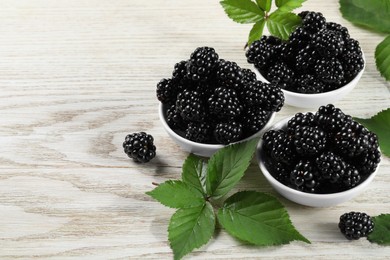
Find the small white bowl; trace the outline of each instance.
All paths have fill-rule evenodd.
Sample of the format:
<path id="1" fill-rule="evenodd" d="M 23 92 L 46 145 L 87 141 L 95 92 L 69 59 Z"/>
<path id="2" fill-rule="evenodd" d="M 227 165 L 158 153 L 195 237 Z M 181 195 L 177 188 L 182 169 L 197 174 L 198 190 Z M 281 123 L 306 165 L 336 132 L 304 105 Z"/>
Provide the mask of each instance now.
<path id="1" fill-rule="evenodd" d="M 364 191 L 366 187 L 370 184 L 376 175 L 379 168 L 379 164 L 376 169 L 375 172 L 371 173 L 370 176 L 357 186 L 351 189 L 341 192 L 326 194 L 318 194 L 308 193 L 296 190 L 285 185 L 281 183 L 273 177 L 266 167 L 265 162 L 265 156 L 262 146 L 263 142 L 261 138 L 257 146 L 256 156 L 259 166 L 263 174 L 268 181 L 275 190 L 284 197 L 292 201 L 302 205 L 313 207 L 327 207 L 336 205 L 347 201 L 357 196 Z M 290 118 L 287 118 L 280 121 L 273 125 L 270 129 L 276 130 L 285 128 L 287 125 L 287 123 Z"/>
<path id="2" fill-rule="evenodd" d="M 356 86 L 362 75 L 364 71 L 365 67 L 365 59 L 363 54 L 364 65 L 363 69 L 359 72 L 355 78 L 347 84 L 337 89 L 330 91 L 322 93 L 314 94 L 306 94 L 294 92 L 282 89 L 285 99 L 285 104 L 297 107 L 306 108 L 320 107 L 321 105 L 333 103 L 344 98 L 347 94 L 351 92 L 354 87 Z M 270 82 L 254 67 L 253 70 L 256 75 L 258 80 L 268 83 Z"/>
<path id="3" fill-rule="evenodd" d="M 183 150 L 196 155 L 204 157 L 210 157 L 221 148 L 225 147 L 225 145 L 219 144 L 210 144 L 198 143 L 187 139 L 181 136 L 171 129 L 167 123 L 166 118 L 164 112 L 164 105 L 160 103 L 159 108 L 159 117 L 165 130 L 175 143 L 177 143 Z M 269 120 L 265 126 L 258 132 L 251 136 L 237 142 L 241 142 L 246 141 L 256 137 L 260 137 L 272 124 L 275 117 L 275 111 L 271 115 Z"/>

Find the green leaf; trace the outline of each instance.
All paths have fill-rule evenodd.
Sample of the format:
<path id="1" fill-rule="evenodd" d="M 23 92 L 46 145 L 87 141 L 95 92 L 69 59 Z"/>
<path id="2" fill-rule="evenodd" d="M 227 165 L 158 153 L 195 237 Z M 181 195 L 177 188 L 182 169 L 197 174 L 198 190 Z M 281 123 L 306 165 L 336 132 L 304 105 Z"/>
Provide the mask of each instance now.
<path id="1" fill-rule="evenodd" d="M 217 199 L 223 196 L 232 189 L 235 184 L 241 179 L 250 163 L 254 153 L 258 140 L 257 138 L 251 140 L 227 146 L 221 149 L 211 157 L 208 163 L 208 168 L 206 182 L 207 194 L 216 199 Z"/>
<path id="2" fill-rule="evenodd" d="M 363 0 L 340 0 L 340 10 L 344 18 L 357 25 L 367 27 L 378 32 L 390 33 L 390 0 L 369 0 L 371 1 Z"/>
<path id="3" fill-rule="evenodd" d="M 374 224 L 374 228 L 373 232 L 368 235 L 368 241 L 383 245 L 390 245 L 390 214 L 381 214 L 381 215 L 374 217 L 373 218 Z"/>
<path id="4" fill-rule="evenodd" d="M 387 156 L 390 157 L 390 108 L 387 108 L 387 109 L 380 112 L 372 117 L 368 119 L 354 118 L 354 119 L 362 124 L 366 127 L 371 131 L 375 133 L 378 137 L 379 144 L 381 149 L 381 152 Z"/>
<path id="5" fill-rule="evenodd" d="M 207 243 L 214 233 L 215 227 L 215 217 L 213 209 L 210 203 L 206 202 L 205 204 L 199 207 L 180 209 L 173 215 L 170 221 L 168 229 L 168 236 L 172 250 L 173 250 L 175 259 L 179 259 L 193 250 Z"/>
<path id="6" fill-rule="evenodd" d="M 264 11 L 269 12 L 271 8 L 272 4 L 272 0 L 256 0 L 258 6 Z"/>
<path id="7" fill-rule="evenodd" d="M 182 168 L 182 178 L 183 182 L 195 188 L 204 194 L 206 194 L 206 181 L 207 167 L 207 163 L 201 158 L 192 154 L 190 154 L 185 161 Z"/>
<path id="8" fill-rule="evenodd" d="M 303 2 L 307 1 L 305 0 L 276 0 L 276 6 L 278 7 L 278 11 L 281 12 L 290 12 L 295 9 L 301 7 Z"/>
<path id="9" fill-rule="evenodd" d="M 287 40 L 289 36 L 294 29 L 301 24 L 301 19 L 299 16 L 292 13 L 287 13 L 275 11 L 276 12 L 272 13 L 267 21 L 267 27 L 269 31 L 271 34 L 284 40 Z"/>
<path id="10" fill-rule="evenodd" d="M 263 33 L 263 30 L 265 25 L 265 21 L 264 19 L 254 24 L 249 34 L 248 41 L 248 46 L 249 46 L 255 41 L 260 39 Z"/>
<path id="11" fill-rule="evenodd" d="M 226 200 L 223 207 L 218 210 L 218 221 L 230 234 L 242 240 L 252 244 L 265 246 L 286 244 L 294 240 L 299 240 L 309 243 L 311 242 L 299 233 L 292 224 L 287 212 L 281 203 L 273 196 L 258 192 L 252 191 L 243 191 L 235 194 Z"/>
<path id="12" fill-rule="evenodd" d="M 168 207 L 175 208 L 181 208 L 198 207 L 204 204 L 205 200 L 203 195 L 199 190 L 195 189 L 183 182 L 178 180 L 174 181 L 172 180 L 168 180 L 157 187 L 153 190 L 146 193 L 158 201 L 162 204 Z"/>
<path id="13" fill-rule="evenodd" d="M 388 81 L 390 81 L 390 36 L 389 34 L 376 48 L 375 53 L 376 65 L 382 76 Z"/>
<path id="14" fill-rule="evenodd" d="M 229 18 L 238 23 L 255 23 L 259 21 L 264 18 L 264 11 L 259 8 L 255 3 L 250 0 L 224 0 L 220 2 L 220 3 L 224 9 Z"/>

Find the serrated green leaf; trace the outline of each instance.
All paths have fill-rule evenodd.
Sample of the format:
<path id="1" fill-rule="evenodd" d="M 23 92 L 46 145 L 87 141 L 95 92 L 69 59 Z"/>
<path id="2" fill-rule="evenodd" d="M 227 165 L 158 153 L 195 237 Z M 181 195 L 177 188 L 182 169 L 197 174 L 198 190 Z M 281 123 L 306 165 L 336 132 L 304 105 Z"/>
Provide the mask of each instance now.
<path id="1" fill-rule="evenodd" d="M 216 199 L 217 199 L 223 196 L 232 189 L 237 182 L 241 179 L 250 163 L 254 153 L 258 140 L 257 138 L 251 140 L 227 146 L 221 149 L 211 157 L 208 163 L 208 168 L 206 182 L 207 194 Z"/>
<path id="2" fill-rule="evenodd" d="M 276 0 L 276 6 L 278 7 L 278 11 L 281 12 L 290 12 L 295 9 L 301 7 L 303 2 L 307 1 L 305 0 Z"/>
<path id="3" fill-rule="evenodd" d="M 374 217 L 373 216 L 374 227 L 373 232 L 368 235 L 368 240 L 371 242 L 383 245 L 390 245 L 390 214 L 381 214 L 381 215 Z"/>
<path id="4" fill-rule="evenodd" d="M 369 0 L 371 1 L 363 0 L 340 0 L 340 10 L 344 18 L 357 25 L 367 27 L 378 32 L 390 33 L 390 0 Z"/>
<path id="5" fill-rule="evenodd" d="M 376 47 L 375 54 L 376 65 L 382 76 L 388 81 L 390 81 L 390 35 L 389 35 Z"/>
<path id="6" fill-rule="evenodd" d="M 248 44 L 247 45 L 249 46 L 255 41 L 260 39 L 263 34 L 263 30 L 265 25 L 265 21 L 264 19 L 254 24 L 249 34 L 248 40 Z"/>
<path id="7" fill-rule="evenodd" d="M 256 0 L 258 6 L 264 11 L 269 12 L 271 8 L 272 4 L 272 0 Z"/>
<path id="8" fill-rule="evenodd" d="M 192 187 L 181 181 L 177 180 L 173 181 L 174 180 L 168 180 L 157 187 L 153 190 L 146 193 L 158 201 L 162 204 L 168 207 L 175 208 L 181 208 L 198 207 L 204 204 L 205 199 L 202 193 L 198 190 Z"/>
<path id="9" fill-rule="evenodd" d="M 390 157 L 390 108 L 386 108 L 388 109 L 382 111 L 370 118 L 369 119 L 355 118 L 354 119 L 362 124 L 371 131 L 375 133 L 378 137 L 379 144 L 381 149 L 381 152 L 387 156 Z"/>
<path id="10" fill-rule="evenodd" d="M 219 209 L 217 217 L 220 224 L 232 235 L 242 240 L 252 244 L 264 246 L 285 244 L 294 240 L 298 240 L 310 243 L 307 239 L 298 232 L 292 224 L 287 212 L 281 203 L 273 196 L 258 192 L 252 191 L 243 191 L 235 194 L 226 200 L 222 208 Z"/>
<path id="11" fill-rule="evenodd" d="M 195 155 L 191 154 L 186 158 L 186 159 L 183 165 L 182 170 L 182 178 L 183 182 L 197 189 L 204 194 L 206 194 L 206 182 L 207 166 L 207 162 L 201 158 Z"/>
<path id="12" fill-rule="evenodd" d="M 224 0 L 220 2 L 220 3 L 224 9 L 229 18 L 238 23 L 255 23 L 260 20 L 263 19 L 264 15 L 264 11 L 259 8 L 255 3 L 250 0 Z"/>
<path id="13" fill-rule="evenodd" d="M 271 34 L 284 40 L 288 40 L 289 36 L 294 29 L 301 24 L 301 18 L 297 15 L 290 13 L 281 12 L 275 11 L 277 12 L 272 13 L 267 21 L 267 27 L 269 31 Z"/>
<path id="14" fill-rule="evenodd" d="M 173 250 L 175 259 L 179 259 L 193 250 L 207 243 L 214 233 L 215 227 L 215 217 L 213 209 L 210 203 L 206 202 L 205 204 L 199 207 L 182 209 L 177 210 L 175 214 L 171 218 L 168 229 L 168 236 L 172 250 Z"/>

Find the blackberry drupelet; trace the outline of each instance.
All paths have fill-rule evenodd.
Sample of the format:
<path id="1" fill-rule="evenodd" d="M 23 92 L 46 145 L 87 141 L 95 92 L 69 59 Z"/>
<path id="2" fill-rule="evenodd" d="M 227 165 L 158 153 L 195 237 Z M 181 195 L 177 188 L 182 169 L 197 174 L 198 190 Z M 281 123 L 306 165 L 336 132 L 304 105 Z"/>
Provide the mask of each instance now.
<path id="1" fill-rule="evenodd" d="M 210 124 L 209 124 L 205 122 L 200 123 L 196 122 L 189 122 L 187 128 L 185 131 L 185 138 L 192 141 L 200 143 L 207 143 L 212 140 L 211 139 L 211 132 L 212 130 Z"/>
<path id="2" fill-rule="evenodd" d="M 319 31 L 313 38 L 312 44 L 314 48 L 318 50 L 318 51 L 323 57 L 327 57 L 329 58 L 337 56 L 342 53 L 344 46 L 344 41 L 341 34 L 337 32 L 325 29 L 320 31 Z"/>
<path id="3" fill-rule="evenodd" d="M 326 25 L 326 29 L 339 33 L 344 41 L 350 39 L 350 36 L 347 28 L 337 23 L 331 22 L 327 22 Z"/>
<path id="4" fill-rule="evenodd" d="M 157 98 L 161 103 L 165 104 L 169 104 L 175 102 L 179 89 L 177 85 L 170 79 L 162 79 L 157 85 L 156 92 Z"/>
<path id="5" fill-rule="evenodd" d="M 300 160 L 295 166 L 293 170 L 291 171 L 290 176 L 290 182 L 292 186 L 296 189 L 304 192 L 315 193 L 320 183 L 319 174 L 315 166 L 311 161 L 305 160 Z"/>
<path id="6" fill-rule="evenodd" d="M 231 122 L 226 122 L 218 123 L 215 128 L 214 131 L 214 136 L 217 142 L 221 144 L 225 144 L 226 145 L 237 141 L 241 139 L 242 135 L 242 126 L 240 123 L 233 121 L 229 121 Z"/>
<path id="7" fill-rule="evenodd" d="M 229 119 L 236 118 L 243 112 L 243 107 L 240 102 L 234 89 L 230 89 L 225 87 L 217 87 L 208 100 L 208 103 L 210 114 L 215 116 L 220 119 Z"/>
<path id="8" fill-rule="evenodd" d="M 344 160 L 339 156 L 330 151 L 326 151 L 316 158 L 315 162 L 320 173 L 322 179 L 327 180 L 331 183 L 337 183 L 344 175 L 346 165 L 345 164 Z"/>
<path id="9" fill-rule="evenodd" d="M 240 96 L 242 103 L 249 107 L 256 106 L 260 107 L 268 111 L 276 112 L 280 111 L 284 103 L 284 97 L 283 92 L 280 87 L 273 84 L 269 84 L 262 82 L 258 81 L 254 81 L 249 83 L 245 85 L 241 91 Z"/>
<path id="10" fill-rule="evenodd" d="M 366 237 L 373 231 L 374 227 L 374 223 L 371 217 L 365 213 L 357 212 L 350 212 L 348 213 L 344 213 L 340 218 L 338 226 L 342 234 L 349 240 L 356 240 L 362 237 Z"/>
<path id="11" fill-rule="evenodd" d="M 303 74 L 299 76 L 298 77 L 295 82 L 296 87 L 295 85 L 296 90 L 300 93 L 304 93 L 311 94 L 320 93 L 324 92 L 325 87 L 324 83 L 316 79 L 313 75 L 309 74 Z"/>
<path id="12" fill-rule="evenodd" d="M 241 68 L 234 62 L 226 61 L 222 59 L 220 59 L 217 66 L 216 71 L 216 77 L 218 85 L 223 86 L 229 88 L 239 89 L 243 83 L 243 74 Z"/>
<path id="13" fill-rule="evenodd" d="M 291 165 L 295 162 L 296 156 L 293 145 L 293 141 L 284 131 L 280 130 L 277 131 L 271 130 L 264 134 L 263 139 L 265 150 L 270 157 L 277 162 L 281 162 L 287 165 Z"/>
<path id="14" fill-rule="evenodd" d="M 294 135 L 295 131 L 295 129 L 299 126 L 315 126 L 315 122 L 314 119 L 315 117 L 313 113 L 309 112 L 308 112 L 304 114 L 302 113 L 297 113 L 288 121 L 286 130 L 289 135 Z"/>
<path id="15" fill-rule="evenodd" d="M 350 122 L 351 122 L 352 118 L 348 115 L 346 115 L 338 108 L 331 104 L 329 104 L 325 106 L 321 106 L 318 110 L 315 115 L 315 122 L 319 125 L 326 131 L 330 133 L 334 133 L 340 130 L 345 125 Z"/>
<path id="16" fill-rule="evenodd" d="M 325 149 L 327 141 L 326 134 L 322 129 L 316 126 L 297 126 L 295 130 L 293 139 L 294 141 L 294 146 L 297 153 L 304 157 L 312 157 L 317 155 L 321 153 Z"/>
<path id="17" fill-rule="evenodd" d="M 277 63 L 276 63 L 270 67 L 267 76 L 267 80 L 273 83 L 283 85 L 283 86 L 291 84 L 293 82 L 294 74 L 293 70 L 288 67 L 285 63 L 279 62 Z"/>
<path id="18" fill-rule="evenodd" d="M 181 113 L 177 111 L 176 106 L 177 105 L 173 104 L 167 109 L 166 114 L 166 119 L 168 126 L 174 130 L 183 130 L 186 128 L 186 124 L 180 114 Z"/>
<path id="19" fill-rule="evenodd" d="M 136 162 L 145 163 L 149 161 L 155 157 L 156 153 L 156 148 L 154 144 L 153 145 L 154 140 L 151 135 L 144 132 L 140 132 L 138 133 L 134 133 L 127 135 L 123 144 L 124 152 L 131 158 Z"/>
<path id="20" fill-rule="evenodd" d="M 315 65 L 314 66 L 314 71 L 317 77 L 322 81 L 326 83 L 334 84 L 339 86 L 341 83 L 344 77 L 344 71 L 341 62 L 337 59 L 333 57 L 331 58 L 324 58 L 316 61 Z"/>
<path id="21" fill-rule="evenodd" d="M 176 102 L 176 109 L 180 114 L 183 119 L 187 121 L 193 121 L 202 122 L 205 116 L 204 105 L 204 104 L 201 99 L 201 96 L 197 91 L 185 90 L 184 91 L 178 94 Z"/>
<path id="22" fill-rule="evenodd" d="M 218 61 L 218 55 L 213 48 L 209 47 L 198 47 L 191 55 L 189 60 L 187 64 L 187 77 L 194 81 L 203 81 L 207 80 L 210 74 L 215 67 Z"/>
<path id="23" fill-rule="evenodd" d="M 312 33 L 315 33 L 325 28 L 326 26 L 326 20 L 322 13 L 316 12 L 308 12 L 302 20 L 302 24 L 305 29 Z"/>
<path id="24" fill-rule="evenodd" d="M 271 112 L 262 109 L 257 107 L 250 107 L 246 109 L 245 110 L 241 120 L 243 127 L 244 137 L 248 137 L 256 133 L 262 129 L 266 124 L 270 118 L 271 114 Z"/>

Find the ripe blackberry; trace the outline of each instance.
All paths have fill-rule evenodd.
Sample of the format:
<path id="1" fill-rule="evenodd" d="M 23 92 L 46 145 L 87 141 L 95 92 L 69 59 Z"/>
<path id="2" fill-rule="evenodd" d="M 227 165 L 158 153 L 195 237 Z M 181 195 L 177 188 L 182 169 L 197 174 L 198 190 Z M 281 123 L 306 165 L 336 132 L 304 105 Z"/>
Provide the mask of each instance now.
<path id="1" fill-rule="evenodd" d="M 298 52 L 301 48 L 296 47 L 292 44 L 288 42 L 280 45 L 279 49 L 279 53 L 278 53 L 280 57 L 275 59 L 275 63 L 278 62 L 280 62 L 292 67 L 295 63 L 295 57 L 296 57 Z M 271 68 L 267 69 L 270 70 L 271 70 Z"/>
<path id="2" fill-rule="evenodd" d="M 304 160 L 300 160 L 295 166 L 293 170 L 291 171 L 290 176 L 290 183 L 294 186 L 292 187 L 296 189 L 304 192 L 315 193 L 320 183 L 319 174 L 314 164 L 310 161 Z"/>
<path id="3" fill-rule="evenodd" d="M 314 48 L 324 57 L 333 57 L 338 55 L 342 53 L 344 46 L 344 41 L 341 34 L 337 32 L 325 29 L 317 33 L 313 38 L 313 39 L 312 43 Z"/>
<path id="4" fill-rule="evenodd" d="M 177 85 L 170 79 L 162 79 L 157 85 L 156 92 L 157 98 L 161 103 L 165 104 L 169 104 L 175 102 L 177 94 L 179 89 Z"/>
<path id="5" fill-rule="evenodd" d="M 254 64 L 256 68 L 261 69 L 267 66 L 270 60 L 274 54 L 276 48 L 275 47 L 279 45 L 281 41 L 274 40 L 277 38 L 269 36 L 262 36 L 261 40 L 254 41 L 249 47 L 246 53 L 246 55 L 248 63 Z"/>
<path id="6" fill-rule="evenodd" d="M 303 11 L 299 13 L 298 12 L 298 16 L 302 18 L 303 20 L 307 14 L 311 12 L 309 11 Z"/>
<path id="7" fill-rule="evenodd" d="M 312 69 L 318 59 L 319 54 L 317 50 L 312 47 L 311 45 L 307 45 L 307 46 L 303 48 L 298 51 L 294 62 L 295 70 L 298 71 L 302 71 L 308 73 L 310 73 L 315 70 Z"/>
<path id="8" fill-rule="evenodd" d="M 184 120 L 202 122 L 204 118 L 205 115 L 204 104 L 201 99 L 201 96 L 197 91 L 185 90 L 184 91 L 178 94 L 176 102 L 176 108 L 179 113 Z"/>
<path id="9" fill-rule="evenodd" d="M 174 65 L 174 69 L 172 73 L 172 80 L 181 84 L 186 83 L 187 80 L 188 82 L 187 73 L 187 61 L 180 61 Z"/>
<path id="10" fill-rule="evenodd" d="M 327 180 L 331 183 L 335 183 L 339 181 L 339 179 L 343 177 L 344 176 L 345 164 L 344 160 L 339 156 L 333 153 L 334 152 L 327 151 L 318 156 L 315 161 L 321 175 L 322 179 Z"/>
<path id="11" fill-rule="evenodd" d="M 214 115 L 220 119 L 226 119 L 235 118 L 239 116 L 242 112 L 243 108 L 238 98 L 235 90 L 224 87 L 218 87 L 210 97 L 208 101 L 209 110 L 211 115 Z"/>
<path id="12" fill-rule="evenodd" d="M 257 80 L 256 75 L 252 70 L 243 68 L 242 70 L 241 68 L 242 78 L 243 84 L 245 84 L 256 81 Z"/>
<path id="13" fill-rule="evenodd" d="M 359 156 L 351 161 L 351 163 L 355 165 L 361 174 L 361 175 L 366 176 L 374 172 L 379 164 L 381 160 L 381 154 L 378 149 L 374 149 L 373 151 L 368 151 L 363 153 Z"/>
<path id="14" fill-rule="evenodd" d="M 341 55 L 341 62 L 344 69 L 345 78 L 347 79 L 347 82 L 349 82 L 354 78 L 355 78 L 358 73 L 364 68 L 364 61 L 362 55 L 360 54 L 350 52 L 346 52 Z"/>
<path id="15" fill-rule="evenodd" d="M 226 122 L 218 123 L 215 128 L 214 131 L 214 135 L 217 142 L 221 144 L 229 144 L 238 141 L 242 138 L 242 126 L 240 123 L 233 121 L 229 121 L 231 122 Z"/>
<path id="16" fill-rule="evenodd" d="M 361 49 L 360 45 L 358 41 L 352 38 L 348 38 L 350 39 L 345 40 L 344 45 L 344 49 L 343 53 L 355 53 L 359 55 L 362 55 Z"/>
<path id="17" fill-rule="evenodd" d="M 243 78 L 243 74 L 241 68 L 234 62 L 226 61 L 222 59 L 218 61 L 218 64 L 216 70 L 216 76 L 218 84 L 225 87 L 237 89 L 241 87 Z"/>
<path id="18" fill-rule="evenodd" d="M 291 165 L 294 163 L 296 156 L 293 145 L 293 141 L 284 131 L 280 130 L 277 131 L 271 130 L 264 134 L 263 139 L 264 146 L 265 150 L 270 157 L 274 160 L 283 163 L 287 165 Z"/>
<path id="19" fill-rule="evenodd" d="M 293 81 L 294 75 L 294 71 L 288 67 L 285 63 L 277 62 L 279 63 L 276 63 L 270 67 L 267 76 L 267 80 L 273 83 L 277 84 L 281 84 L 285 83 L 287 85 L 291 84 Z"/>
<path id="20" fill-rule="evenodd" d="M 146 163 L 155 157 L 156 153 L 156 148 L 154 144 L 153 145 L 154 140 L 151 135 L 144 132 L 138 132 L 140 133 L 135 133 L 127 135 L 123 144 L 124 152 L 131 158 L 136 162 Z"/>
<path id="21" fill-rule="evenodd" d="M 314 66 L 314 70 L 318 78 L 322 81 L 326 83 L 337 84 L 335 85 L 340 85 L 344 77 L 344 71 L 341 62 L 337 59 L 333 57 L 331 58 L 317 60 L 316 64 Z"/>
<path id="22" fill-rule="evenodd" d="M 350 39 L 350 36 L 347 28 L 337 23 L 331 22 L 327 22 L 326 25 L 326 29 L 329 30 L 339 33 L 344 41 Z"/>
<path id="23" fill-rule="evenodd" d="M 209 47 L 199 47 L 191 54 L 190 59 L 187 64 L 187 77 L 195 81 L 203 81 L 207 80 L 211 72 L 212 72 L 218 61 L 218 55 L 213 48 Z"/>
<path id="24" fill-rule="evenodd" d="M 295 130 L 293 139 L 296 152 L 302 156 L 306 157 L 310 157 L 315 156 L 321 153 L 325 148 L 327 142 L 326 133 L 320 128 L 316 126 L 297 126 Z"/>
<path id="25" fill-rule="evenodd" d="M 171 129 L 176 130 L 184 130 L 186 126 L 186 124 L 180 114 L 181 113 L 177 111 L 176 106 L 177 105 L 173 104 L 167 109 L 166 114 L 166 119 L 167 123 Z"/>
<path id="26" fill-rule="evenodd" d="M 307 46 L 307 44 L 311 41 L 312 37 L 312 34 L 311 34 L 306 30 L 302 27 L 298 27 L 290 34 L 289 39 L 290 44 L 291 44 L 296 48 L 301 48 Z"/>
<path id="27" fill-rule="evenodd" d="M 342 190 L 348 190 L 358 185 L 362 179 L 362 177 L 360 173 L 355 166 L 352 165 L 345 162 L 343 172 L 345 173 L 341 177 L 339 181 Z"/>
<path id="28" fill-rule="evenodd" d="M 185 138 L 192 141 L 200 143 L 208 143 L 211 139 L 211 129 L 212 131 L 210 124 L 209 124 L 205 122 L 200 123 L 196 122 L 190 122 L 187 127 L 185 131 Z"/>
<path id="29" fill-rule="evenodd" d="M 294 135 L 295 131 L 295 129 L 299 126 L 315 126 L 314 115 L 313 113 L 309 112 L 308 112 L 304 114 L 302 113 L 297 113 L 288 121 L 286 130 L 289 135 Z"/>
<path id="30" fill-rule="evenodd" d="M 312 33 L 315 33 L 325 28 L 326 24 L 326 20 L 322 13 L 316 12 L 308 12 L 302 20 L 302 24 L 305 29 Z"/>
<path id="31" fill-rule="evenodd" d="M 269 119 L 271 115 L 271 112 L 255 107 L 250 107 L 245 110 L 244 111 L 241 122 L 242 122 L 244 134 L 244 137 L 248 137 L 258 132 L 265 126 Z"/>
<path id="32" fill-rule="evenodd" d="M 258 81 L 254 81 L 249 83 L 245 85 L 241 91 L 240 96 L 242 103 L 250 107 L 255 106 L 261 107 L 265 110 L 275 112 L 279 112 L 284 104 L 284 96 L 282 91 L 280 87 L 276 86 L 273 84 L 269 84 L 262 82 Z"/>
<path id="33" fill-rule="evenodd" d="M 288 185 L 289 185 L 290 181 L 290 174 L 291 170 L 288 169 L 286 165 L 280 162 L 273 162 L 268 165 L 267 164 L 267 168 L 271 169 L 270 173 L 280 182 L 283 184 Z"/>
<path id="34" fill-rule="evenodd" d="M 349 115 L 345 115 L 340 109 L 331 104 L 329 104 L 325 106 L 321 106 L 318 110 L 315 115 L 315 120 L 317 124 L 318 125 L 322 127 L 325 131 L 332 133 L 334 133 L 340 130 L 345 124 L 349 123 L 352 119 Z"/>
<path id="35" fill-rule="evenodd" d="M 297 92 L 302 93 L 311 94 L 320 93 L 324 92 L 325 87 L 324 83 L 316 79 L 313 75 L 307 74 L 302 74 L 295 80 L 296 88 Z"/>
<path id="36" fill-rule="evenodd" d="M 374 223 L 371 217 L 365 213 L 357 212 L 344 213 L 340 218 L 338 226 L 342 234 L 349 240 L 356 240 L 362 237 L 365 237 L 373 231 L 374 227 Z"/>

